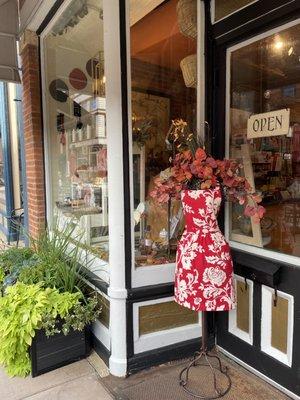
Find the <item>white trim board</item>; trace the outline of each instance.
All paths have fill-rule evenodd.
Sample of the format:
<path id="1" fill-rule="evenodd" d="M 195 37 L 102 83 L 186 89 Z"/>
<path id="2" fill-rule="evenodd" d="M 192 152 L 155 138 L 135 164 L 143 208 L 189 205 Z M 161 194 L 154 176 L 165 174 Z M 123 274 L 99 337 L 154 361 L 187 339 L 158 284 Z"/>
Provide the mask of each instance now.
<path id="1" fill-rule="evenodd" d="M 284 387 L 265 375 L 254 368 L 250 366 L 223 348 L 219 346 L 216 348 L 226 356 L 252 373 L 268 383 L 290 397 L 295 400 L 300 400 L 300 396 L 297 395 Z"/>
<path id="2" fill-rule="evenodd" d="M 290 367 L 292 366 L 294 333 L 294 298 L 292 295 L 285 293 L 281 291 L 277 291 L 277 296 L 288 300 L 288 314 L 287 337 L 287 352 L 286 354 L 277 349 L 273 347 L 271 343 L 272 339 L 272 297 L 274 293 L 274 289 L 263 285 L 261 290 L 262 290 L 261 330 L 261 351 L 267 354 L 272 357 L 276 360 Z"/>
<path id="3" fill-rule="evenodd" d="M 97 320 L 93 323 L 92 327 L 92 331 L 95 337 L 110 351 L 111 345 L 110 336 L 110 332 L 108 328 L 104 325 L 98 320 Z"/>
<path id="4" fill-rule="evenodd" d="M 253 281 L 247 279 L 247 292 L 249 296 L 249 333 L 242 330 L 237 327 L 237 309 L 231 310 L 229 313 L 228 328 L 228 332 L 234 335 L 240 339 L 252 345 L 253 345 L 253 285 Z M 237 282 L 245 283 L 245 278 L 234 274 L 235 283 L 235 287 L 237 286 Z"/>
<path id="5" fill-rule="evenodd" d="M 133 319 L 134 341 L 134 352 L 135 354 L 159 348 L 184 341 L 200 337 L 201 329 L 201 320 L 198 313 L 198 323 L 194 324 L 186 325 L 180 327 L 164 330 L 142 335 L 139 335 L 139 308 L 142 306 L 162 303 L 171 301 L 175 300 L 173 296 L 170 297 L 150 300 L 133 304 Z"/>

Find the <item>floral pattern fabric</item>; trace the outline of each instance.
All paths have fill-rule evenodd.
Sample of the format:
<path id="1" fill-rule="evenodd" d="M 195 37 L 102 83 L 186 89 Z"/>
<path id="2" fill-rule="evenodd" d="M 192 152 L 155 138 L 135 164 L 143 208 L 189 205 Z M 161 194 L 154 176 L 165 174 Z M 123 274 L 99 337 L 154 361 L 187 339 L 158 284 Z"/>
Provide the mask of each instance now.
<path id="1" fill-rule="evenodd" d="M 217 220 L 217 216 L 222 200 L 220 188 L 218 187 L 213 189 L 197 190 L 182 190 L 181 197 L 186 226 L 181 239 L 178 244 L 176 263 L 175 288 L 175 301 L 179 304 L 192 310 L 199 311 L 224 311 L 233 309 L 235 306 L 235 296 L 233 284 L 233 267 L 230 253 L 229 246 L 219 228 Z"/>

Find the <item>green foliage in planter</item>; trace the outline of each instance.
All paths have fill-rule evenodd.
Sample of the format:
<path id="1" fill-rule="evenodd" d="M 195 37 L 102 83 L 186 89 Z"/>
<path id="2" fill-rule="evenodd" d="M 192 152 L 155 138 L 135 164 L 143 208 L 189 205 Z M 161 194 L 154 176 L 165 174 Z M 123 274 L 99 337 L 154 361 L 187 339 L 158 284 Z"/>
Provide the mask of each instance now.
<path id="1" fill-rule="evenodd" d="M 44 289 L 40 284 L 32 285 L 26 285 L 23 283 L 19 282 L 12 286 L 8 287 L 4 296 L 0 300 L 0 361 L 5 367 L 8 374 L 12 376 L 16 375 L 25 376 L 30 372 L 30 361 L 28 349 L 32 342 L 36 330 L 42 328 L 44 316 L 51 316 L 52 319 L 62 319 L 66 318 L 73 308 L 80 303 L 81 293 L 59 293 L 57 289 L 48 288 Z"/>
<path id="2" fill-rule="evenodd" d="M 36 256 L 36 262 L 29 264 L 21 270 L 18 280 L 27 284 L 34 284 L 42 282 L 43 286 L 55 288 L 62 292 L 76 292 L 81 291 L 83 283 L 82 278 L 85 277 L 84 271 L 80 263 L 82 257 L 83 249 L 73 244 L 74 230 L 76 227 L 71 224 L 65 227 L 63 231 L 58 230 L 55 226 L 50 232 L 49 228 L 36 239 L 30 239 Z"/>
<path id="3" fill-rule="evenodd" d="M 0 266 L 3 268 L 5 273 L 9 273 L 13 272 L 13 269 L 18 266 L 22 266 L 25 262 L 31 258 L 33 254 L 33 250 L 27 247 L 21 248 L 12 247 L 0 253 Z"/>
<path id="4" fill-rule="evenodd" d="M 46 314 L 43 318 L 41 328 L 44 329 L 47 336 L 62 332 L 66 335 L 72 330 L 77 330 L 81 331 L 88 325 L 95 321 L 99 315 L 101 311 L 101 307 L 99 307 L 98 302 L 96 297 L 90 297 L 89 299 L 78 302 L 75 304 L 59 325 L 56 318 L 51 314 Z"/>

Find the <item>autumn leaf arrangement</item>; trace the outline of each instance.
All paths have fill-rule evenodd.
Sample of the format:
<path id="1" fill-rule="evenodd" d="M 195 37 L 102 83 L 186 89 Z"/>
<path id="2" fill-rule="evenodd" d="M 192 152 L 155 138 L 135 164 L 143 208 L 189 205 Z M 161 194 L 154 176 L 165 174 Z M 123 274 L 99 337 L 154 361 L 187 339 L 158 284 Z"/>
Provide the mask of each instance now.
<path id="1" fill-rule="evenodd" d="M 264 207 L 260 205 L 262 199 L 259 193 L 255 192 L 246 178 L 242 176 L 242 172 L 243 166 L 236 160 L 226 159 L 218 160 L 207 154 L 196 135 L 188 130 L 187 123 L 181 119 L 173 120 L 167 136 L 167 142 L 172 143 L 173 155 L 169 168 L 161 172 L 159 176 L 155 178 L 154 187 L 150 194 L 159 203 L 166 203 L 173 198 L 178 200 L 182 190 L 199 190 L 210 189 L 220 186 L 226 200 L 237 203 L 243 206 L 244 215 L 248 217 L 253 217 L 255 222 L 259 222 L 264 215 L 265 211 Z"/>

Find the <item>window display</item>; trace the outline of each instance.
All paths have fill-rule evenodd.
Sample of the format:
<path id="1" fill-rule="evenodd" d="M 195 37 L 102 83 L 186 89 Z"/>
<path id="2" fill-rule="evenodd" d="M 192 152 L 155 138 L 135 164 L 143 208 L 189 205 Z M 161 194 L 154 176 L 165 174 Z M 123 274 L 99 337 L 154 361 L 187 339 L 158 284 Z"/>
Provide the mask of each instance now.
<path id="1" fill-rule="evenodd" d="M 131 69 L 132 90 L 131 94 L 132 108 L 131 123 L 132 121 L 134 218 L 135 224 L 135 262 L 137 267 L 149 265 L 158 265 L 175 262 L 177 241 L 183 229 L 182 212 L 180 201 L 173 200 L 163 206 L 158 206 L 154 199 L 149 195 L 153 188 L 155 178 L 170 165 L 170 158 L 174 151 L 172 144 L 168 140 L 168 134 L 172 121 L 179 118 L 187 121 L 191 130 L 196 131 L 197 123 L 197 0 L 170 0 L 168 1 L 153 2 L 153 7 L 143 7 L 132 1 L 130 11 Z"/>
<path id="2" fill-rule="evenodd" d="M 254 188 L 262 193 L 263 199 L 262 205 L 266 208 L 266 213 L 260 225 L 255 227 L 252 221 L 242 216 L 238 206 L 233 208 L 231 215 L 230 238 L 236 241 L 253 245 L 295 256 L 300 256 L 300 126 L 299 91 L 300 24 L 289 28 L 245 46 L 240 45 L 232 49 L 230 56 L 230 111 L 228 120 L 229 150 L 231 158 L 239 156 L 244 165 L 244 172 Z"/>
<path id="3" fill-rule="evenodd" d="M 53 215 L 62 226 L 71 222 L 77 225 L 76 235 L 73 239 L 79 241 L 87 248 L 103 260 L 108 261 L 108 211 L 107 166 L 106 111 L 104 57 L 103 32 L 103 12 L 101 0 L 73 0 L 60 16 L 44 40 L 45 66 L 46 70 L 45 89 L 48 130 L 49 174 Z"/>

